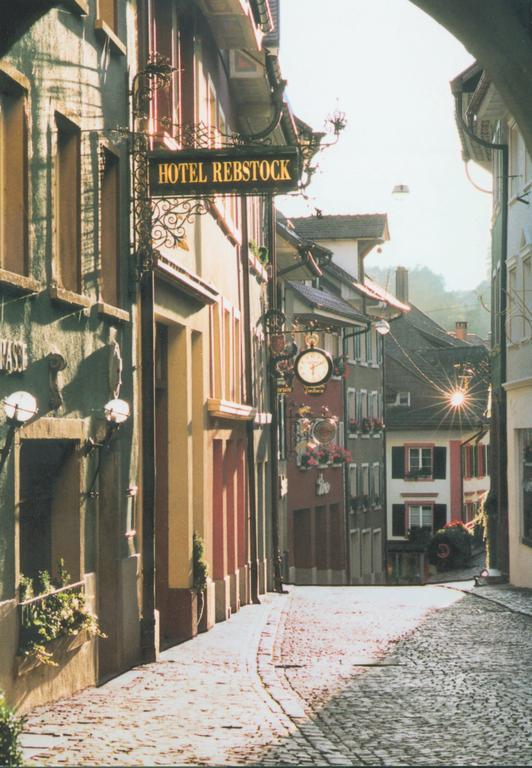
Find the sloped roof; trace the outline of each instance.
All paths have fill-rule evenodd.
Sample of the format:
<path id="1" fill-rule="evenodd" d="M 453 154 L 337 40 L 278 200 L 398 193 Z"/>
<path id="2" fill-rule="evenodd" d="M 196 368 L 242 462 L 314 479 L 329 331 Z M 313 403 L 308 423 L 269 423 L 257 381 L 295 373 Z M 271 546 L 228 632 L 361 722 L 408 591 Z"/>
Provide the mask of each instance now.
<path id="1" fill-rule="evenodd" d="M 389 305 L 403 312 L 410 311 L 410 306 L 400 301 L 396 297 L 369 278 L 365 275 L 365 282 L 361 283 L 354 279 L 352 275 L 334 262 L 331 262 L 324 267 L 325 272 L 328 272 L 334 275 L 346 284 L 348 284 L 361 293 L 375 300 L 385 302 Z"/>
<path id="2" fill-rule="evenodd" d="M 389 239 L 387 218 L 386 214 L 377 213 L 377 214 L 343 215 L 326 215 L 306 217 L 291 217 L 290 220 L 295 228 L 302 237 L 318 240 L 323 239 L 373 239 L 385 241 Z"/>
<path id="3" fill-rule="evenodd" d="M 302 282 L 288 281 L 287 285 L 295 291 L 299 297 L 303 299 L 309 306 L 324 310 L 328 312 L 335 313 L 352 320 L 367 323 L 368 319 L 340 297 L 329 291 L 312 287 Z"/>
<path id="4" fill-rule="evenodd" d="M 371 297 L 380 301 L 383 301 L 395 308 L 403 312 L 409 312 L 412 308 L 407 304 L 403 303 L 392 294 L 367 277 L 366 276 L 364 284 L 356 282 L 354 286 Z"/>
<path id="5" fill-rule="evenodd" d="M 410 392 L 410 406 L 386 406 L 386 425 L 391 429 L 472 429 L 485 422 L 489 387 L 489 352 L 484 346 L 471 344 L 454 337 L 412 304 L 410 313 L 403 315 L 392 323 L 391 331 L 385 338 L 386 384 L 387 403 L 397 392 Z M 462 375 L 468 376 L 468 398 L 467 407 L 455 410 L 449 406 L 448 396 L 451 391 L 463 385 Z"/>

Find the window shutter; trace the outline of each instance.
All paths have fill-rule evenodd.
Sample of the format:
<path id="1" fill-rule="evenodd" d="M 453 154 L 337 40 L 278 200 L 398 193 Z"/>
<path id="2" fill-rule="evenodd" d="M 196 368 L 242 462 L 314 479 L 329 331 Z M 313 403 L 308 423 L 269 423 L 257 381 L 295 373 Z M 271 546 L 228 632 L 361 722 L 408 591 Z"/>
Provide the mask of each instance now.
<path id="1" fill-rule="evenodd" d="M 392 504 L 392 536 L 404 536 L 406 532 L 405 521 L 405 504 Z"/>
<path id="2" fill-rule="evenodd" d="M 444 527 L 447 521 L 447 504 L 434 504 L 434 519 L 433 523 L 434 531 L 436 531 Z"/>
<path id="3" fill-rule="evenodd" d="M 447 451 L 446 447 L 434 447 L 434 462 L 433 479 L 446 479 L 446 455 Z"/>
<path id="4" fill-rule="evenodd" d="M 392 447 L 392 479 L 403 479 L 405 474 L 404 459 L 404 450 L 402 446 Z"/>

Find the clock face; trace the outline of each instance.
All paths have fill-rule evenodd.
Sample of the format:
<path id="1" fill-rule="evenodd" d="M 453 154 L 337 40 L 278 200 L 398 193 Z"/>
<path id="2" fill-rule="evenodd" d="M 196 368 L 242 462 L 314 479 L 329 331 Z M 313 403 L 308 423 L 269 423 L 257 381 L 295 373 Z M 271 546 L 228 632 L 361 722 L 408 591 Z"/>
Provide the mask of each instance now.
<path id="1" fill-rule="evenodd" d="M 295 361 L 295 372 L 297 376 L 304 384 L 311 385 L 318 385 L 323 383 L 329 379 L 332 373 L 333 367 L 332 360 L 328 353 L 323 350 L 316 348 L 311 348 L 301 352 Z"/>

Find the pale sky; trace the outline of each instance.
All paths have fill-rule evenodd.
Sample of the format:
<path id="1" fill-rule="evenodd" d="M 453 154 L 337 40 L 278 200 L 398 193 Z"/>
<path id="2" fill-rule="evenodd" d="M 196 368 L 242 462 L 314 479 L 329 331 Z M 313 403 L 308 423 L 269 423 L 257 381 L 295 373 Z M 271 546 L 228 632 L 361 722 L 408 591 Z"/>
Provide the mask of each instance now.
<path id="1" fill-rule="evenodd" d="M 448 289 L 470 289 L 486 277 L 488 258 L 491 196 L 477 191 L 466 178 L 454 116 L 454 103 L 448 82 L 474 61 L 462 44 L 407 0 L 281 0 L 281 65 L 284 78 L 288 80 L 287 95 L 294 112 L 318 131 L 323 129 L 324 120 L 337 106 L 346 113 L 348 124 L 337 145 L 321 153 L 319 169 L 307 191 L 311 199 L 278 198 L 278 205 L 286 215 L 311 215 L 315 206 L 327 214 L 388 213 L 391 240 L 379 254 L 373 253 L 366 262 L 386 267 L 425 265 L 444 276 Z M 491 187 L 491 177 L 470 163 L 471 176 L 483 187 Z M 408 184 L 411 194 L 399 203 L 390 194 L 396 184 Z"/>

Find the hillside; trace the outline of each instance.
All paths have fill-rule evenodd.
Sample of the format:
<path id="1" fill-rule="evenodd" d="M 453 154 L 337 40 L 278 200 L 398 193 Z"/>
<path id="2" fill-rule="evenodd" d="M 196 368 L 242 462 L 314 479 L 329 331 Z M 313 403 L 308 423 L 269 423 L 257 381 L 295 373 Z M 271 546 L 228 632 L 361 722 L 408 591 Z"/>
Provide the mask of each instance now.
<path id="1" fill-rule="evenodd" d="M 456 320 L 464 320 L 468 321 L 468 331 L 479 334 L 482 338 L 487 339 L 490 329 L 490 300 L 491 290 L 489 280 L 484 280 L 473 290 L 456 291 L 446 290 L 444 276 L 435 273 L 427 267 L 416 267 L 409 270 L 409 300 L 447 330 L 454 330 Z M 371 266 L 367 271 L 368 276 L 393 293 L 395 292 L 394 268 L 385 269 Z"/>

